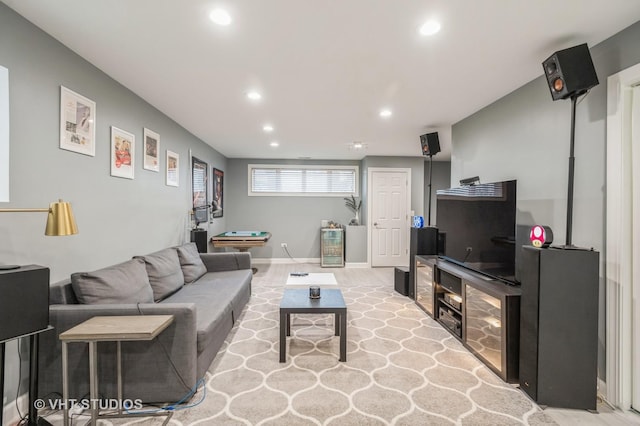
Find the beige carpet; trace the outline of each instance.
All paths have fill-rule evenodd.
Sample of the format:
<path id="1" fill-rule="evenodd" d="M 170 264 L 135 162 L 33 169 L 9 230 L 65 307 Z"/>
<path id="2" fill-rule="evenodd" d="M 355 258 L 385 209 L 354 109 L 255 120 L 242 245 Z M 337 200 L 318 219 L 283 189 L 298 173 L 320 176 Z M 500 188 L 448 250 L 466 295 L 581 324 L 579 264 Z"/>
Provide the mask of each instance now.
<path id="1" fill-rule="evenodd" d="M 175 412 L 170 424 L 179 425 L 509 425 L 556 424 L 520 391 L 502 381 L 437 323 L 427 316 L 410 299 L 393 291 L 393 269 L 333 269 L 348 307 L 348 352 L 346 364 L 338 361 L 339 337 L 333 335 L 333 317 L 329 315 L 295 315 L 292 320 L 292 336 L 287 343 L 287 363 L 279 363 L 279 325 L 278 308 L 288 273 L 292 271 L 328 272 L 312 265 L 259 265 L 260 269 L 253 279 L 253 297 L 208 372 L 206 379 L 206 391 L 201 391 L 189 402 L 197 406 Z M 161 425 L 159 418 L 133 421 L 114 421 L 114 424 Z"/>

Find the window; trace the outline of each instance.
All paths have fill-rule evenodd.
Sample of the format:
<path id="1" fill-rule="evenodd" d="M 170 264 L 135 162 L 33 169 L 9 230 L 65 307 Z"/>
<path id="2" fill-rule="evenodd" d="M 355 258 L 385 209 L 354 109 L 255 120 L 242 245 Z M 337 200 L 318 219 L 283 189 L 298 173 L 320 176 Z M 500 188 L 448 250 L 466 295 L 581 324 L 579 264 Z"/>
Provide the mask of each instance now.
<path id="1" fill-rule="evenodd" d="M 248 166 L 249 180 L 248 196 L 335 196 L 358 195 L 358 166 L 327 166 L 315 165 L 311 166 L 299 165 L 253 165 Z"/>

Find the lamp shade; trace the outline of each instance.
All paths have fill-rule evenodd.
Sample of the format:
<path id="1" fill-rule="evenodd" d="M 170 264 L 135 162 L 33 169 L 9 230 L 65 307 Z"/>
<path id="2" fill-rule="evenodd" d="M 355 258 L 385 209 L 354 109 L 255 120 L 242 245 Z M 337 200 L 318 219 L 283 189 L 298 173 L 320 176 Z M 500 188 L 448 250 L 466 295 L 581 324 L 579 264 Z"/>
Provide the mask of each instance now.
<path id="1" fill-rule="evenodd" d="M 45 235 L 50 236 L 60 236 L 73 235 L 79 233 L 70 203 L 59 200 L 59 202 L 51 203 L 48 212 L 48 217 L 45 231 Z"/>

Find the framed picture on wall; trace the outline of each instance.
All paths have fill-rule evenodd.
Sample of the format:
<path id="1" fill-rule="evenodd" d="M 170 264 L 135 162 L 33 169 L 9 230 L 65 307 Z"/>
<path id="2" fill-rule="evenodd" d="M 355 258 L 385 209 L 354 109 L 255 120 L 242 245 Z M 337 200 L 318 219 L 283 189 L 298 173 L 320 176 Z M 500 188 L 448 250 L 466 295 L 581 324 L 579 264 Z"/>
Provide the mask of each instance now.
<path id="1" fill-rule="evenodd" d="M 111 176 L 130 179 L 134 179 L 134 173 L 135 163 L 134 159 L 135 153 L 135 136 L 132 134 L 116 127 L 111 126 Z"/>
<path id="2" fill-rule="evenodd" d="M 208 187 L 208 167 L 207 163 L 193 156 L 191 160 L 192 164 L 191 175 L 192 181 L 193 215 L 196 223 L 196 227 L 201 223 L 208 222 L 209 218 Z"/>
<path id="3" fill-rule="evenodd" d="M 166 153 L 166 185 L 170 186 L 179 187 L 179 155 L 171 151 L 167 150 Z"/>
<path id="4" fill-rule="evenodd" d="M 60 148 L 71 151 L 91 156 L 95 156 L 95 135 L 96 113 L 96 103 L 85 97 L 66 88 L 61 85 L 60 127 Z"/>
<path id="5" fill-rule="evenodd" d="M 144 128 L 143 130 L 144 150 L 143 165 L 143 169 L 152 171 L 159 172 L 159 154 L 160 150 L 159 143 L 160 135 L 146 128 Z"/>
<path id="6" fill-rule="evenodd" d="M 218 169 L 214 168 L 212 170 L 212 217 L 223 217 L 223 196 L 224 176 L 224 172 Z"/>

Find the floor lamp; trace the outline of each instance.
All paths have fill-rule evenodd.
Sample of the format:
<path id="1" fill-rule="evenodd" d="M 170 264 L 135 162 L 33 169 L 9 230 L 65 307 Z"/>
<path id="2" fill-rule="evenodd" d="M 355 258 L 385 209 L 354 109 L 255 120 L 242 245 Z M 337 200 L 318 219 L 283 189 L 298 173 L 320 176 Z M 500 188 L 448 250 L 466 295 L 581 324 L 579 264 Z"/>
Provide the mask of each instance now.
<path id="1" fill-rule="evenodd" d="M 37 412 L 34 403 L 37 397 L 38 381 L 38 355 L 39 333 L 47 330 L 48 324 L 48 292 L 47 297 L 35 306 L 33 300 L 29 300 L 28 306 L 41 312 L 29 321 L 3 321 L 8 328 L 3 328 L 0 337 L 0 367 L 2 371 L 0 375 L 0 400 L 4 401 L 4 366 L 5 342 L 16 338 L 29 336 L 30 349 L 28 425 L 35 425 L 49 424 L 43 419 L 38 419 Z M 17 265 L 0 265 L 0 297 L 7 306 L 24 307 L 20 310 L 24 313 L 25 292 L 28 292 L 27 286 L 37 286 L 48 291 L 49 285 L 49 269 L 31 265 L 23 267 Z M 0 209 L 0 213 L 27 212 L 48 212 L 45 236 L 62 236 L 78 234 L 78 230 L 70 203 L 60 201 L 50 204 L 49 208 L 10 208 Z M 4 404 L 0 408 L 0 426 L 2 423 Z M 43 323 L 35 318 L 44 318 Z M 12 315 L 5 311 L 4 315 Z"/>

